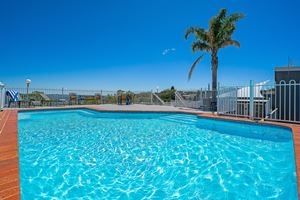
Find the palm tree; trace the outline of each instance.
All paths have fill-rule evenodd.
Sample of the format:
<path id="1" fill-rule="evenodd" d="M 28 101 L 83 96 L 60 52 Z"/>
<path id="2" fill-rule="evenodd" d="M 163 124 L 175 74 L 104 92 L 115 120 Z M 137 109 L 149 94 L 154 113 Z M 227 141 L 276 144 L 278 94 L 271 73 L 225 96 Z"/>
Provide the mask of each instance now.
<path id="1" fill-rule="evenodd" d="M 185 39 L 187 39 L 191 33 L 195 36 L 195 40 L 191 46 L 193 52 L 203 51 L 211 54 L 212 78 L 212 110 L 216 112 L 217 94 L 216 92 L 217 88 L 217 80 L 218 58 L 218 51 L 222 48 L 228 46 L 233 45 L 239 48 L 240 46 L 239 42 L 231 38 L 236 28 L 235 23 L 244 16 L 242 13 L 237 13 L 227 16 L 227 9 L 221 9 L 218 15 L 211 18 L 209 25 L 209 29 L 205 30 L 204 28 L 192 27 L 188 28 L 185 34 Z M 188 75 L 188 79 L 190 80 L 193 72 L 198 62 L 204 58 L 204 53 L 195 60 L 190 69 Z"/>

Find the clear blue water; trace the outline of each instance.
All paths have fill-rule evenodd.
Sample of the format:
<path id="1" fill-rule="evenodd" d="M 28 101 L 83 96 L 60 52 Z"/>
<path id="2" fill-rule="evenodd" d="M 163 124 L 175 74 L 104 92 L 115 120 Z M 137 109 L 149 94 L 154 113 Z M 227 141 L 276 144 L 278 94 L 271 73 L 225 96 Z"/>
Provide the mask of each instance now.
<path id="1" fill-rule="evenodd" d="M 131 113 L 117 113 L 99 112 L 81 109 L 64 111 L 39 111 L 19 113 L 19 151 L 20 159 L 21 199 L 161 199 L 298 199 L 293 144 L 291 130 L 274 127 L 207 119 L 185 114 Z"/>

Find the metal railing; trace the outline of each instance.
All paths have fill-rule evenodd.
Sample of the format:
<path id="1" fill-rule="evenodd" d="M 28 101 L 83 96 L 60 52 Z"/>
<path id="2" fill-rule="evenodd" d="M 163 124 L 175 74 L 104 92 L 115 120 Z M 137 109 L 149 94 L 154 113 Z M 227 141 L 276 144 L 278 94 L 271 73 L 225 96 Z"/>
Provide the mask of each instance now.
<path id="1" fill-rule="evenodd" d="M 153 92 L 152 93 L 152 103 L 156 102 L 155 101 L 155 98 L 157 100 L 159 104 L 164 105 L 165 105 L 165 102 L 158 96 L 160 95 Z"/>
<path id="2" fill-rule="evenodd" d="M 211 111 L 212 94 L 212 90 L 205 89 L 202 89 L 198 90 L 189 90 L 191 91 L 185 90 L 177 90 L 175 93 L 175 101 L 173 102 L 172 103 L 173 106 L 180 107 L 186 107 L 200 110 L 205 111 Z"/>
<path id="3" fill-rule="evenodd" d="M 130 103 L 139 104 L 152 104 L 156 103 L 152 101 L 152 91 L 131 91 L 123 92 L 125 91 L 93 90 L 87 90 L 65 89 L 66 88 L 58 89 L 29 88 L 9 88 L 7 87 L 3 89 L 4 93 L 9 90 L 15 90 L 19 92 L 20 102 L 10 102 L 11 99 L 8 95 L 4 94 L 0 100 L 4 98 L 4 107 L 33 107 L 40 106 L 38 107 L 51 106 L 79 105 L 86 105 L 109 104 L 118 104 L 118 95 L 121 99 L 121 103 L 125 104 L 129 95 Z"/>
<path id="4" fill-rule="evenodd" d="M 27 88 L 15 88 L 7 87 L 2 91 L 15 90 L 19 92 L 20 102 L 10 103 L 11 98 L 7 95 L 4 95 L 4 107 L 41 107 L 73 105 L 84 105 L 107 104 L 118 104 L 121 98 L 123 104 L 127 103 L 126 96 L 130 95 L 130 103 L 136 104 L 169 105 L 180 107 L 185 107 L 209 111 L 210 107 L 212 93 L 213 92 L 207 89 L 193 90 L 181 90 L 175 91 L 169 90 L 167 93 L 161 92 L 154 93 L 153 91 L 128 91 L 126 92 L 118 90 L 81 90 L 61 88 L 61 89 Z"/>
<path id="5" fill-rule="evenodd" d="M 256 84 L 252 82 L 247 86 L 220 87 L 218 93 L 218 114 L 225 115 L 235 116 L 246 117 L 253 119 L 260 119 L 280 121 L 293 122 L 300 123 L 300 83 L 296 83 L 295 81 L 290 81 L 288 84 L 282 81 L 279 83 L 272 83 L 264 82 Z"/>
<path id="6" fill-rule="evenodd" d="M 129 91 L 89 90 L 55 89 L 25 88 L 10 88 L 6 87 L 1 91 L 3 95 L 0 95 L 0 103 L 6 107 L 25 107 L 48 106 L 83 105 L 108 104 L 117 104 L 120 97 L 124 105 L 127 101 L 126 99 L 129 95 L 130 103 L 137 104 L 146 104 L 169 105 L 180 107 L 186 107 L 206 111 L 211 111 L 212 107 L 212 91 L 207 89 L 193 90 L 177 90 L 168 101 L 164 101 L 165 97 L 158 93 L 153 94 L 152 91 Z M 293 81 L 286 83 L 282 81 L 279 83 L 274 83 L 264 82 L 255 84 L 251 81 L 249 85 L 244 86 L 218 87 L 217 110 L 218 114 L 223 115 L 245 117 L 253 119 L 260 119 L 281 121 L 294 122 L 300 122 L 300 84 Z M 10 103 L 9 96 L 4 94 L 8 90 L 17 90 L 20 94 L 21 99 L 20 104 L 16 103 Z"/>

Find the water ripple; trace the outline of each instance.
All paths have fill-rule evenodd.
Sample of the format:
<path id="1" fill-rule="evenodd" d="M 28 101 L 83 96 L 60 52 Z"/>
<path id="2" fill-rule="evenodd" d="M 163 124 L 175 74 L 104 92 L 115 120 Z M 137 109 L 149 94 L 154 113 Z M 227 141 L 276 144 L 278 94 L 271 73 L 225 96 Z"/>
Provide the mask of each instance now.
<path id="1" fill-rule="evenodd" d="M 19 128 L 20 173 L 21 177 L 21 199 L 192 199 L 297 199 L 297 190 L 293 144 L 288 130 L 260 126 L 240 125 L 225 124 L 217 121 L 200 119 L 192 115 L 174 114 L 133 114 L 107 113 L 102 113 L 83 111 L 60 111 L 25 113 L 20 113 Z M 270 138 L 269 133 L 275 135 L 275 138 Z M 243 131 L 248 131 L 245 135 Z"/>

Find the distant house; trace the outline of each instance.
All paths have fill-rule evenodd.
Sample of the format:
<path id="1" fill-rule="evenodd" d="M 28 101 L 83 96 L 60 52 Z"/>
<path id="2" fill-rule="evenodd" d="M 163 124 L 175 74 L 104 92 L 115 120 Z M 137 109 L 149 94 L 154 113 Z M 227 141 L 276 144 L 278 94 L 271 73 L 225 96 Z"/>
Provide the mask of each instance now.
<path id="1" fill-rule="evenodd" d="M 220 113 L 223 113 L 241 116 L 250 116 L 250 86 L 246 86 L 244 87 L 231 87 L 223 89 L 219 91 L 218 100 L 219 109 Z M 264 93 L 268 86 L 269 80 L 254 84 L 253 94 L 253 117 L 259 117 L 264 116 L 270 112 L 269 100 L 267 100 Z"/>
<path id="2" fill-rule="evenodd" d="M 295 121 L 300 121 L 300 67 L 275 67 L 276 97 L 276 107 L 278 108 L 278 112 L 277 113 L 278 119 L 284 120 Z"/>

